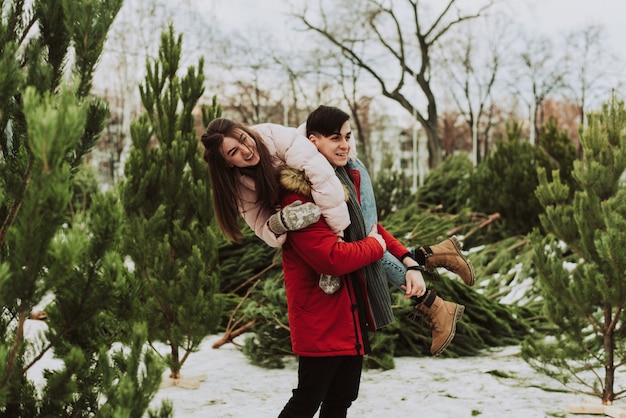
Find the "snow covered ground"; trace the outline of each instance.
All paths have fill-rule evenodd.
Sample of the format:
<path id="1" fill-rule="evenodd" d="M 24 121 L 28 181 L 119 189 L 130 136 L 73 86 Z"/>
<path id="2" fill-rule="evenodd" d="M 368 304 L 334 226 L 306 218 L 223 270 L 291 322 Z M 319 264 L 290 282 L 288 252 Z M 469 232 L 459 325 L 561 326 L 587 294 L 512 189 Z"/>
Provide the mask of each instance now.
<path id="1" fill-rule="evenodd" d="M 385 371 L 364 371 L 359 398 L 349 410 L 348 417 L 396 418 L 401 417 L 453 418 L 477 416 L 487 418 L 591 417 L 591 415 L 567 414 L 567 404 L 579 404 L 585 400 L 582 395 L 544 389 L 562 390 L 558 383 L 536 372 L 518 356 L 518 347 L 507 347 L 481 356 L 456 359 L 434 358 L 396 358 L 396 369 Z M 192 354 L 183 368 L 183 376 L 206 375 L 206 380 L 195 390 L 170 387 L 161 389 L 154 400 L 155 404 L 166 398 L 173 402 L 176 417 L 196 418 L 203 417 L 240 417 L 253 418 L 276 417 L 288 399 L 297 381 L 297 364 L 295 360 L 289 362 L 284 370 L 268 370 L 251 365 L 241 351 L 231 344 L 212 350 L 211 345 L 220 336 L 211 336 L 204 341 L 199 352 Z"/>
<path id="2" fill-rule="evenodd" d="M 449 418 L 473 417 L 492 418 L 528 418 L 557 417 L 588 418 L 600 415 L 567 414 L 568 405 L 578 405 L 590 399 L 578 394 L 562 392 L 562 385 L 535 371 L 519 357 L 519 347 L 507 347 L 491 351 L 481 356 L 454 359 L 423 357 L 403 357 L 395 359 L 396 368 L 388 371 L 366 370 L 363 374 L 359 398 L 349 410 L 348 417 L 394 418 L 400 417 Z M 186 389 L 174 386 L 160 388 L 151 405 L 157 407 L 164 398 L 173 402 L 175 418 L 266 418 L 277 417 L 297 383 L 297 361 L 291 358 L 284 369 L 264 369 L 251 364 L 238 347 L 230 343 L 214 350 L 211 344 L 222 336 L 214 335 L 206 338 L 198 352 L 192 353 L 182 369 L 182 377 L 205 376 L 198 389 Z M 55 369 L 61 365 L 48 354 L 29 371 L 29 378 L 41 382 L 43 368 Z M 45 322 L 28 320 L 26 330 L 27 338 L 32 338 L 46 327 Z"/>

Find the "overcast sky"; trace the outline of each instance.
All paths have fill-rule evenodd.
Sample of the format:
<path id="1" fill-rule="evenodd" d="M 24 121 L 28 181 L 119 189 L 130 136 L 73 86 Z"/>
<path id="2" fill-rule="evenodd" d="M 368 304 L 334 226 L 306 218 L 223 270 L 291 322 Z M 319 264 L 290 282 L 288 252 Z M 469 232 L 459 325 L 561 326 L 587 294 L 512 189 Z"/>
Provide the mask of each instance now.
<path id="1" fill-rule="evenodd" d="M 622 61 L 626 61 L 626 0 L 618 0 L 500 0 L 504 4 L 515 9 L 512 13 L 518 17 L 523 26 L 548 35 L 564 33 L 593 24 L 602 24 L 605 28 L 609 44 Z M 216 0 L 210 3 L 203 0 L 188 0 L 198 2 L 198 7 L 203 8 L 210 7 L 225 26 L 231 26 L 244 24 L 264 26 L 281 33 L 288 33 L 284 25 L 288 18 L 284 15 L 289 11 L 288 0 Z M 458 4 L 484 4 L 484 0 L 459 0 Z M 291 0 L 306 2 L 308 0 Z"/>
<path id="2" fill-rule="evenodd" d="M 626 25 L 624 21 L 626 14 L 626 2 L 622 0 L 597 0 L 593 1 L 585 0 L 522 0 L 517 4 L 527 3 L 526 7 L 520 7 L 521 18 L 530 27 L 535 27 L 541 32 L 566 32 L 593 24 L 599 24 L 605 27 L 608 41 L 615 53 L 622 61 L 626 61 Z"/>
<path id="3" fill-rule="evenodd" d="M 626 25 L 623 20 L 626 15 L 626 0 L 496 0 L 500 2 L 497 10 L 503 10 L 519 24 L 518 30 L 522 30 L 532 39 L 533 35 L 559 38 L 571 32 L 581 31 L 593 24 L 601 25 L 604 29 L 606 43 L 621 63 L 605 70 L 626 85 Z M 318 0 L 181 0 L 174 12 L 180 9 L 184 13 L 191 14 L 210 28 L 223 29 L 222 33 L 231 33 L 240 36 L 268 35 L 268 39 L 283 40 L 288 43 L 288 47 L 294 47 L 293 42 L 303 38 L 294 36 L 294 27 L 301 29 L 300 23 L 288 17 L 291 10 L 290 3 L 314 7 Z M 108 66 L 103 63 L 99 66 L 97 85 L 108 87 L 116 84 L 115 80 L 111 81 L 111 74 L 115 74 L 120 51 L 111 51 L 110 56 L 105 56 L 102 61 L 114 63 Z M 185 35 L 185 41 L 191 51 L 200 51 L 203 55 L 207 53 L 203 48 L 202 38 L 193 33 Z M 457 0 L 457 6 L 474 8 L 485 4 L 487 0 Z M 446 0 L 424 0 L 423 4 L 439 10 Z M 190 54 L 190 61 L 184 65 L 192 65 L 196 63 L 196 55 Z M 138 61 L 138 71 L 143 72 L 143 61 Z M 132 8 L 124 13 L 135 13 L 136 9 Z M 159 39 L 158 34 L 153 34 L 157 44 Z M 250 39 L 251 43 L 258 39 Z M 393 0 L 397 2 L 406 0 Z"/>

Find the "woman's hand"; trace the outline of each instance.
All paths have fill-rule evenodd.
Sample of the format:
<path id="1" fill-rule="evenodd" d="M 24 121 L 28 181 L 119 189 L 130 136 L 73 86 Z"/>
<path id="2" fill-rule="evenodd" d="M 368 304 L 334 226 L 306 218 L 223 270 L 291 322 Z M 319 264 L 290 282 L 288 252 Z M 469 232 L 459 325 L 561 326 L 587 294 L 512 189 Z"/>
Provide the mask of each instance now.
<path id="1" fill-rule="evenodd" d="M 307 202 L 303 204 L 300 200 L 297 200 L 285 207 L 269 218 L 268 223 L 270 229 L 274 234 L 279 235 L 289 231 L 299 230 L 309 226 L 319 220 L 321 213 L 320 208 L 313 203 Z"/>
<path id="2" fill-rule="evenodd" d="M 421 271 L 417 270 L 407 270 L 406 275 L 406 285 L 402 285 L 401 287 L 405 292 L 404 299 L 414 296 L 419 297 L 425 294 L 426 290 L 425 282 Z"/>

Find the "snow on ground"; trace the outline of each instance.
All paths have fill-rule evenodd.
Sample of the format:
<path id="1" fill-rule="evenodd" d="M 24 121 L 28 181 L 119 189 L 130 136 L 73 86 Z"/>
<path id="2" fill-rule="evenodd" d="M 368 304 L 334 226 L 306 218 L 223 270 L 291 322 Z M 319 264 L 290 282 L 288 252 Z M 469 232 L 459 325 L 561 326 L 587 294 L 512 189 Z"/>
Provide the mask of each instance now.
<path id="1" fill-rule="evenodd" d="M 395 370 L 364 370 L 359 397 L 347 413 L 349 417 L 395 418 L 402 417 L 447 418 L 477 417 L 486 418 L 531 418 L 554 417 L 591 418 L 599 415 L 567 414 L 567 405 L 578 405 L 589 399 L 579 394 L 562 392 L 562 386 L 555 381 L 535 371 L 519 357 L 519 348 L 514 346 L 489 351 L 481 356 L 452 359 L 424 357 L 403 357 L 395 359 Z M 236 345 L 228 344 L 214 350 L 211 344 L 222 336 L 215 335 L 205 338 L 198 352 L 191 354 L 182 370 L 182 377 L 207 376 L 197 389 L 186 389 L 174 386 L 160 388 L 153 401 L 153 408 L 158 407 L 165 398 L 173 402 L 175 418 L 266 418 L 277 417 L 297 382 L 297 362 L 295 358 L 288 359 L 285 369 L 266 369 L 252 365 Z M 41 384 L 43 370 L 63 366 L 49 354 L 29 370 L 29 378 Z M 26 337 L 32 340 L 46 328 L 45 322 L 27 320 Z"/>
<path id="2" fill-rule="evenodd" d="M 396 368 L 388 371 L 366 370 L 363 374 L 359 397 L 347 413 L 349 417 L 395 418 L 402 417 L 455 418 L 476 416 L 486 418 L 591 417 L 587 415 L 567 414 L 567 404 L 579 404 L 584 400 L 582 395 L 544 389 L 561 390 L 561 386 L 555 381 L 536 372 L 519 357 L 517 346 L 492 351 L 482 356 L 454 359 L 415 357 L 395 358 Z M 277 417 L 297 381 L 297 363 L 294 358 L 284 369 L 265 369 L 252 365 L 236 346 L 229 344 L 213 350 L 210 345 L 220 336 L 211 336 L 204 341 L 199 352 L 191 354 L 182 370 L 183 376 L 207 375 L 207 379 L 195 390 L 172 387 L 160 389 L 154 401 L 155 406 L 167 398 L 173 402 L 176 417 L 195 418 L 204 417 L 241 417 L 252 418 Z"/>

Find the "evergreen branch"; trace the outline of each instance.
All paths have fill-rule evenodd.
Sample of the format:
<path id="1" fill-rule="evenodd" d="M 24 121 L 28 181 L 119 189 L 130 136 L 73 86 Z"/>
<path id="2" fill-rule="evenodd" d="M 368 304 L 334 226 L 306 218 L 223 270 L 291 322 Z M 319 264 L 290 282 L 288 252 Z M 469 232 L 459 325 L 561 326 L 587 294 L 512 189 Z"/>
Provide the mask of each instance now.
<path id="1" fill-rule="evenodd" d="M 53 343 L 49 342 L 40 352 L 40 353 L 31 360 L 31 362 L 24 366 L 22 370 L 22 374 L 24 374 L 33 366 L 40 360 L 41 360 L 46 353 L 53 347 Z M 54 339 L 55 342 L 61 339 L 60 337 Z M 64 333 L 60 334 L 62 336 L 66 335 L 65 331 Z"/>
<path id="2" fill-rule="evenodd" d="M 37 22 L 37 18 L 36 15 L 32 15 L 28 22 L 24 27 L 21 33 L 21 36 L 18 42 L 21 46 L 24 43 L 29 35 L 31 29 L 35 26 Z M 27 63 L 24 63 L 25 67 Z M 7 32 L 10 33 L 12 32 Z"/>
<path id="3" fill-rule="evenodd" d="M 69 323 L 70 326 L 65 327 L 62 332 L 56 333 L 54 338 L 49 341 L 42 349 L 37 356 L 33 357 L 30 363 L 26 364 L 23 368 L 22 372 L 25 373 L 40 360 L 41 360 L 46 353 L 54 347 L 60 342 L 72 331 L 78 328 L 78 324 L 73 321 Z"/>
<path id="4" fill-rule="evenodd" d="M 221 338 L 212 345 L 212 348 L 215 349 L 219 348 L 223 345 L 230 343 L 234 343 L 234 339 L 239 336 L 246 332 L 250 331 L 255 323 L 256 323 L 256 319 L 253 319 L 248 322 L 242 326 L 238 328 L 233 331 L 227 331 L 222 338 Z M 237 323 L 240 323 L 242 319 L 237 321 Z"/>
<path id="5" fill-rule="evenodd" d="M 238 329 L 234 329 L 243 321 L 243 317 L 240 318 L 233 323 L 234 318 L 250 295 L 253 289 L 260 283 L 260 278 L 251 286 L 235 308 L 229 319 L 224 336 L 213 344 L 211 348 L 216 349 L 229 342 L 233 342 L 233 339 L 247 331 L 253 326 L 256 321 L 256 318 L 250 321 Z M 258 275 L 252 276 L 257 277 Z"/>
<path id="6" fill-rule="evenodd" d="M 21 191 L 21 195 L 14 203 L 11 209 L 4 222 L 0 228 L 0 246 L 4 246 L 6 236 L 8 229 L 13 223 L 21 207 L 23 200 L 24 193 L 30 182 L 32 175 L 32 160 L 30 160 L 27 167 Z"/>
<path id="7" fill-rule="evenodd" d="M 622 309 L 622 306 L 617 306 L 616 311 L 611 320 L 608 326 L 608 331 L 609 329 L 612 333 L 616 330 L 617 324 L 620 318 Z"/>
<path id="8" fill-rule="evenodd" d="M 469 231 L 465 234 L 464 233 L 465 239 L 469 237 L 480 230 L 488 226 L 494 222 L 500 219 L 500 214 L 498 213 L 493 213 L 495 214 L 488 215 L 486 219 L 482 221 L 475 227 Z M 449 235 L 455 235 L 454 229 L 451 234 Z"/>
<path id="9" fill-rule="evenodd" d="M 593 385 L 588 383 L 579 374 L 567 367 L 565 370 L 572 378 L 578 382 L 581 386 L 589 388 L 591 390 L 590 392 L 576 389 L 570 386 L 566 385 L 568 387 L 572 390 L 579 393 L 592 396 L 599 396 Z M 585 368 L 589 371 L 594 375 L 597 381 L 599 381 L 602 387 L 602 380 L 593 367 L 588 367 L 590 368 Z"/>
<path id="10" fill-rule="evenodd" d="M 68 326 L 64 328 L 62 332 L 56 333 L 54 338 L 40 351 L 38 355 L 33 358 L 30 363 L 29 363 L 23 367 L 23 374 L 27 371 L 40 360 L 41 360 L 46 353 L 64 339 L 66 335 L 80 326 L 80 324 L 75 321 L 70 321 Z M 82 313 L 88 301 L 85 293 L 89 292 L 95 279 L 94 278 L 97 274 L 97 268 L 95 263 L 89 263 L 89 269 L 87 273 L 88 280 L 83 289 L 83 293 L 81 296 L 80 302 L 77 306 L 78 311 Z M 100 253 L 98 259 L 100 259 L 102 255 Z"/>
<path id="11" fill-rule="evenodd" d="M 239 290 L 245 287 L 253 281 L 255 280 L 262 275 L 278 265 L 278 263 L 274 260 L 273 259 L 272 263 L 258 273 L 252 276 L 246 280 L 233 290 L 231 293 L 235 293 Z M 252 287 L 256 286 L 256 284 L 253 286 Z"/>
<path id="12" fill-rule="evenodd" d="M 62 332 L 56 333 L 54 338 L 46 345 L 44 347 L 39 353 L 39 354 L 32 359 L 30 363 L 29 363 L 23 367 L 23 374 L 27 371 L 39 361 L 43 358 L 43 356 L 59 342 L 63 340 L 68 333 L 77 329 L 80 324 L 78 324 L 74 321 L 71 321 L 67 327 L 64 328 Z M 87 281 L 86 291 L 90 287 L 92 282 L 91 277 L 95 276 L 95 265 L 91 262 L 90 274 L 87 275 L 91 278 Z M 78 310 L 82 312 L 87 300 L 83 297 L 78 305 Z"/>
<path id="13" fill-rule="evenodd" d="M 178 372 L 180 372 L 180 370 L 184 364 L 186 360 L 191 353 L 192 352 L 191 347 L 188 347 L 188 349 L 185 349 L 185 353 L 182 358 L 182 359 L 179 360 L 179 368 Z"/>
<path id="14" fill-rule="evenodd" d="M 160 310 L 167 319 L 169 311 L 163 302 L 159 297 L 159 292 L 157 292 L 155 288 L 151 277 L 146 266 L 142 264 L 141 267 L 141 271 L 142 271 L 147 283 L 151 290 L 151 292 L 154 296 L 159 306 Z"/>
<path id="15" fill-rule="evenodd" d="M 595 359 L 597 362 L 602 363 L 602 359 L 599 354 L 594 351 L 590 350 L 588 346 L 583 346 L 582 350 L 591 358 Z M 593 367 L 590 368 L 593 369 Z"/>
<path id="16" fill-rule="evenodd" d="M 158 357 L 162 360 L 166 357 L 164 356 L 163 356 L 159 350 L 159 349 L 156 348 L 151 340 L 147 340 L 147 343 L 154 353 L 156 353 Z"/>
<path id="17" fill-rule="evenodd" d="M 581 315 L 591 326 L 595 331 L 601 335 L 603 334 L 603 327 L 602 323 L 595 318 L 592 313 L 588 313 L 579 305 L 575 304 L 573 300 L 572 301 L 577 308 Z M 597 356 L 590 352 L 589 352 L 594 358 L 598 358 Z"/>
<path id="18" fill-rule="evenodd" d="M 19 348 L 23 340 L 24 330 L 24 325 L 26 317 L 26 313 L 24 311 L 20 311 L 18 315 L 18 325 L 16 331 L 16 335 L 15 340 L 8 359 L 8 363 L 5 370 L 5 373 L 0 384 L 0 388 L 4 388 L 8 382 L 10 376 L 11 376 L 15 363 L 17 357 L 19 352 Z"/>
<path id="19" fill-rule="evenodd" d="M 282 323 L 276 315 L 274 315 L 274 319 L 277 325 L 281 328 L 282 328 L 287 331 L 290 332 L 290 330 L 289 326 Z"/>
<path id="20" fill-rule="evenodd" d="M 572 370 L 571 364 L 566 361 L 554 363 L 550 361 L 547 362 L 563 371 L 559 373 L 550 370 L 543 362 L 544 366 L 536 366 L 535 369 L 541 371 L 548 376 L 558 381 L 569 391 L 590 396 L 597 397 L 598 393 L 594 386 L 581 377 L 576 371 Z M 581 386 L 585 387 L 590 389 L 585 391 L 584 389 L 573 385 L 569 383 L 570 377 Z M 598 379 L 598 376 L 593 367 L 584 367 L 584 369 L 594 374 Z"/>

